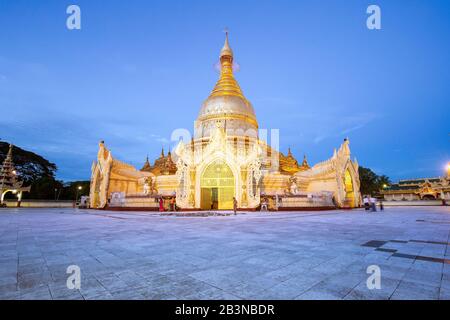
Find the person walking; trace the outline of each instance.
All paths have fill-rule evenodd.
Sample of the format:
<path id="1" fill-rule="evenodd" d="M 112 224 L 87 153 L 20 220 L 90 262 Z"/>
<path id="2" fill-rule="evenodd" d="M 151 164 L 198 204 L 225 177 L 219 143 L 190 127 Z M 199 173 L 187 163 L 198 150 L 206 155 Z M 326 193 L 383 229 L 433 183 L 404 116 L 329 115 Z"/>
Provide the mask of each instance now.
<path id="1" fill-rule="evenodd" d="M 367 195 L 365 197 L 364 195 L 363 201 L 364 207 L 367 212 L 369 209 L 369 199 Z"/>
<path id="2" fill-rule="evenodd" d="M 237 201 L 235 197 L 233 197 L 233 207 L 234 215 L 237 215 Z"/>
<path id="3" fill-rule="evenodd" d="M 372 212 L 376 212 L 377 211 L 376 206 L 376 199 L 373 197 L 371 197 L 370 200 L 371 210 Z"/>
<path id="4" fill-rule="evenodd" d="M 379 202 L 380 210 L 380 211 L 384 211 L 384 206 L 383 201 L 384 200 L 380 199 L 380 204 Z"/>

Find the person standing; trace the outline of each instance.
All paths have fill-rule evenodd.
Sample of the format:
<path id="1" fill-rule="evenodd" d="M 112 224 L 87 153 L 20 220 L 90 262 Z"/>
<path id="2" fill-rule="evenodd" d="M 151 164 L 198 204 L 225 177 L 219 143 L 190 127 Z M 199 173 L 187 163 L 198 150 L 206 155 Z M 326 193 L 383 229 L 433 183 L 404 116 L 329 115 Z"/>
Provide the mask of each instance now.
<path id="1" fill-rule="evenodd" d="M 367 212 L 369 209 L 369 200 L 368 196 L 364 196 L 363 201 L 364 207 Z"/>
<path id="2" fill-rule="evenodd" d="M 375 212 L 377 211 L 376 206 L 376 199 L 373 197 L 370 198 L 371 211 Z"/>
<path id="3" fill-rule="evenodd" d="M 234 215 L 238 214 L 237 213 L 237 201 L 235 197 L 233 197 L 233 207 Z"/>
<path id="4" fill-rule="evenodd" d="M 263 200 L 261 204 L 261 208 L 260 211 L 264 211 L 264 212 L 268 211 L 268 203 L 266 198 L 263 198 Z"/>
<path id="5" fill-rule="evenodd" d="M 176 210 L 176 202 L 174 197 L 172 198 L 171 199 L 171 211 L 175 212 Z"/>
<path id="6" fill-rule="evenodd" d="M 380 210 L 381 211 L 385 210 L 384 209 L 383 201 L 384 200 L 380 199 L 380 204 L 379 202 Z"/>
<path id="7" fill-rule="evenodd" d="M 159 210 L 160 212 L 164 212 L 165 211 L 164 208 L 164 204 L 163 199 L 161 196 L 159 199 Z"/>

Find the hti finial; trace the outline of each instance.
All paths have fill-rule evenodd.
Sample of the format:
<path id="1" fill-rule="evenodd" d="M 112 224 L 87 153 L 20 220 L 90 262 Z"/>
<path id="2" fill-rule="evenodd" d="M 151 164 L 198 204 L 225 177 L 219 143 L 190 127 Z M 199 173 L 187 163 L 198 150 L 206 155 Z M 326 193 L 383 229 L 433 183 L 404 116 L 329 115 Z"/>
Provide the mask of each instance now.
<path id="1" fill-rule="evenodd" d="M 7 157 L 11 157 L 12 155 L 13 144 L 10 143 L 9 145 L 8 154 L 7 152 Z"/>
<path id="2" fill-rule="evenodd" d="M 229 32 L 228 28 L 225 28 L 224 31 L 226 35 L 226 37 L 224 45 L 221 51 L 220 57 L 226 56 L 230 56 L 232 60 L 233 54 L 231 47 L 230 49 L 228 34 L 229 36 Z"/>

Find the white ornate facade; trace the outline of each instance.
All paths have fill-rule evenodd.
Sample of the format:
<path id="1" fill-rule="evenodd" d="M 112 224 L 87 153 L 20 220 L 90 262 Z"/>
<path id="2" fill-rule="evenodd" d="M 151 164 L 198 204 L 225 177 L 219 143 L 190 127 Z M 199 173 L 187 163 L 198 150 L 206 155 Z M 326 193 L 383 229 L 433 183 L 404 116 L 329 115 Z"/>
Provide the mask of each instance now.
<path id="1" fill-rule="evenodd" d="M 173 154 L 165 156 L 163 152 L 152 167 L 148 161 L 141 170 L 115 160 L 102 141 L 97 158 L 92 167 L 91 188 L 91 207 L 102 208 L 107 206 L 136 207 L 158 208 L 155 199 L 175 197 L 177 206 L 185 210 L 214 209 L 232 209 L 234 197 L 239 209 L 257 209 L 260 205 L 263 197 L 271 208 L 283 210 L 303 208 L 356 207 L 360 205 L 359 179 L 357 162 L 350 159 L 349 142 L 347 138 L 330 159 L 310 167 L 305 158 L 300 166 L 290 152 L 285 156 L 259 139 L 258 132 L 258 125 L 253 107 L 243 94 L 233 74 L 233 53 L 229 45 L 227 36 L 225 44 L 220 53 L 221 73 L 219 80 L 208 98 L 203 104 L 194 126 L 194 137 L 189 141 L 180 141 Z"/>

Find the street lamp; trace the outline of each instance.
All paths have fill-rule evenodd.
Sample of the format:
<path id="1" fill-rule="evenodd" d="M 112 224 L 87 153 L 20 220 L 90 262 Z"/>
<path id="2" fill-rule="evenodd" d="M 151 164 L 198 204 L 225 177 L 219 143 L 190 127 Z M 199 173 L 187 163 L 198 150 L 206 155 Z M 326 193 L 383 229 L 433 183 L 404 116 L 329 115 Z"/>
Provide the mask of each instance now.
<path id="1" fill-rule="evenodd" d="M 450 178 L 450 162 L 448 162 L 448 163 L 445 167 L 445 173 L 447 178 Z"/>
<path id="2" fill-rule="evenodd" d="M 82 189 L 82 186 L 78 186 L 77 189 L 76 193 L 75 202 L 78 200 L 78 195 L 79 191 L 83 190 Z"/>

